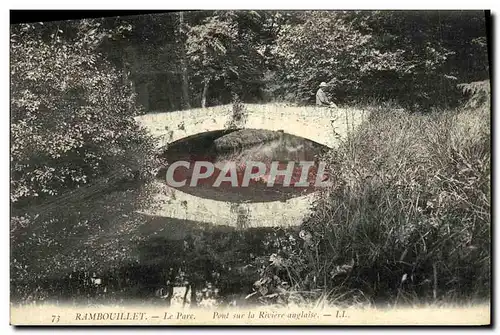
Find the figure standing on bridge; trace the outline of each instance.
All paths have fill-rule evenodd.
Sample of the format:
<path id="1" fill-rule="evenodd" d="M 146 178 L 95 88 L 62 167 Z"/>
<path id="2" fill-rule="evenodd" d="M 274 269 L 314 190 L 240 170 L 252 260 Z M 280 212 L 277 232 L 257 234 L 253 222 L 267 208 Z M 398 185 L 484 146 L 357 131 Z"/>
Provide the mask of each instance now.
<path id="1" fill-rule="evenodd" d="M 319 106 L 327 106 L 331 107 L 338 108 L 337 105 L 329 100 L 328 97 L 323 89 L 324 88 L 329 86 L 324 82 L 321 82 L 321 83 L 318 90 L 316 94 L 316 105 Z"/>

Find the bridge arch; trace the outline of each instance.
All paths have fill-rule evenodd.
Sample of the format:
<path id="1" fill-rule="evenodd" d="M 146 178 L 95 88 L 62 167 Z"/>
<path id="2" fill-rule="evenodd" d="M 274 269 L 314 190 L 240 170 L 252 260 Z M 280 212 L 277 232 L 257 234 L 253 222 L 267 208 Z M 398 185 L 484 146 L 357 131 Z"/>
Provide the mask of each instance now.
<path id="1" fill-rule="evenodd" d="M 267 104 L 263 105 L 253 104 L 243 104 L 242 120 L 238 121 L 233 120 L 234 116 L 232 105 L 221 106 L 163 113 L 151 113 L 138 117 L 139 122 L 146 126 L 154 136 L 158 137 L 162 146 L 189 136 L 206 132 L 227 129 L 232 126 L 242 129 L 248 128 L 252 129 L 281 130 L 289 134 L 302 137 L 332 148 L 336 146 L 340 139 L 355 128 L 366 116 L 365 111 L 341 109 L 336 110 L 318 107 L 295 107 L 283 105 Z"/>

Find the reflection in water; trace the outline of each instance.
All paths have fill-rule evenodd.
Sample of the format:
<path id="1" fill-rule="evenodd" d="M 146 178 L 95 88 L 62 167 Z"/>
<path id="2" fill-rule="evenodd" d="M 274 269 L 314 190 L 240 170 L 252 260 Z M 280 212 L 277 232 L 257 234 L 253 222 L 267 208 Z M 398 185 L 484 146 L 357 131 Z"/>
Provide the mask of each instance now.
<path id="1" fill-rule="evenodd" d="M 285 200 L 315 191 L 313 183 L 316 179 L 317 163 L 318 156 L 327 150 L 327 147 L 310 140 L 297 136 L 281 132 L 257 129 L 239 129 L 231 130 L 213 131 L 192 136 L 169 144 L 160 156 L 165 161 L 166 166 L 159 171 L 158 178 L 165 180 L 168 164 L 181 160 L 191 162 L 190 169 L 181 167 L 176 169 L 175 181 L 187 180 L 186 186 L 176 188 L 182 191 L 199 197 L 222 201 L 237 202 L 264 202 L 280 200 Z M 214 187 L 213 183 L 217 178 L 223 165 L 229 162 L 234 163 L 237 168 L 239 185 L 241 185 L 247 161 L 255 161 L 265 163 L 267 170 L 265 174 L 259 178 L 252 179 L 248 187 L 232 187 L 230 182 L 223 182 L 220 187 Z M 284 170 L 289 162 L 295 162 L 295 167 L 292 179 L 292 185 L 299 180 L 302 171 L 298 163 L 302 161 L 315 161 L 315 165 L 309 170 L 310 173 L 308 179 L 311 185 L 306 187 L 288 187 L 283 185 L 284 177 L 278 176 L 273 187 L 267 187 L 270 166 L 272 161 L 279 161 L 279 170 Z M 208 161 L 216 165 L 216 171 L 212 176 L 201 180 L 195 187 L 189 186 L 195 161 Z"/>
<path id="2" fill-rule="evenodd" d="M 33 280 L 15 280 L 11 282 L 11 304 L 22 304 L 35 301 L 57 304 L 71 304 L 75 306 L 104 305 L 130 303 L 147 306 L 156 305 L 165 307 L 176 303 L 177 295 L 176 291 L 186 292 L 186 283 L 195 288 L 195 300 L 202 304 L 206 290 L 216 293 L 217 302 L 226 306 L 234 297 L 238 297 L 238 304 L 256 304 L 256 300 L 244 299 L 253 290 L 253 285 L 260 277 L 260 261 L 281 250 L 281 244 L 276 243 L 298 233 L 297 228 L 256 227 L 245 229 L 166 217 L 145 215 L 136 213 L 133 219 L 142 223 L 130 232 L 122 235 L 105 236 L 109 239 L 119 239 L 115 243 L 120 248 L 109 248 L 110 255 L 103 258 L 97 254 L 95 246 L 87 247 L 88 239 L 67 239 L 60 242 L 82 251 L 82 245 L 89 249 L 83 249 L 89 253 L 89 260 L 86 266 L 75 266 L 72 256 L 66 256 L 67 266 L 47 277 L 43 272 Z M 117 252 L 123 253 L 122 248 L 126 243 L 131 254 L 116 257 Z M 192 302 L 191 296 L 180 298 Z M 240 206 L 234 206 L 239 211 Z"/>

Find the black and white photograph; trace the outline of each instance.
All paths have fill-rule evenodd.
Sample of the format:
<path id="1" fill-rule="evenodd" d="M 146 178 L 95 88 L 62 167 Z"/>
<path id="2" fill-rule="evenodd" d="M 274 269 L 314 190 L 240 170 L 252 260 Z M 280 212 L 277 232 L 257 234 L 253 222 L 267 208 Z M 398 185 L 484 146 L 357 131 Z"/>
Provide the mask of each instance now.
<path id="1" fill-rule="evenodd" d="M 490 325 L 492 279 L 491 176 L 492 93 L 491 88 L 491 12 L 485 10 L 252 10 L 80 11 L 11 11 L 9 42 L 10 106 L 10 319 L 12 325 L 413 325 Z"/>

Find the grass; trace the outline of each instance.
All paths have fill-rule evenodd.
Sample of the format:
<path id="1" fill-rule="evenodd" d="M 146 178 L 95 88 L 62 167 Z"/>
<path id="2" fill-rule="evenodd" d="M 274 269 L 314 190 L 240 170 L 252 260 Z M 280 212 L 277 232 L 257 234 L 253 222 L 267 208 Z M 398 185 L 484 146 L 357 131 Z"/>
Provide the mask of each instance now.
<path id="1" fill-rule="evenodd" d="M 357 301 L 360 296 L 374 303 L 392 303 L 415 304 L 444 301 L 485 300 L 490 294 L 491 237 L 490 194 L 490 112 L 488 107 L 456 111 L 446 111 L 430 114 L 409 114 L 403 111 L 373 111 L 369 122 L 365 123 L 336 150 L 332 151 L 325 157 L 335 178 L 334 186 L 320 193 L 315 202 L 312 213 L 302 226 L 303 234 L 309 238 L 297 252 L 288 253 L 289 267 L 302 270 L 292 274 L 296 290 L 312 291 L 316 289 L 334 299 L 342 296 L 347 301 Z"/>

